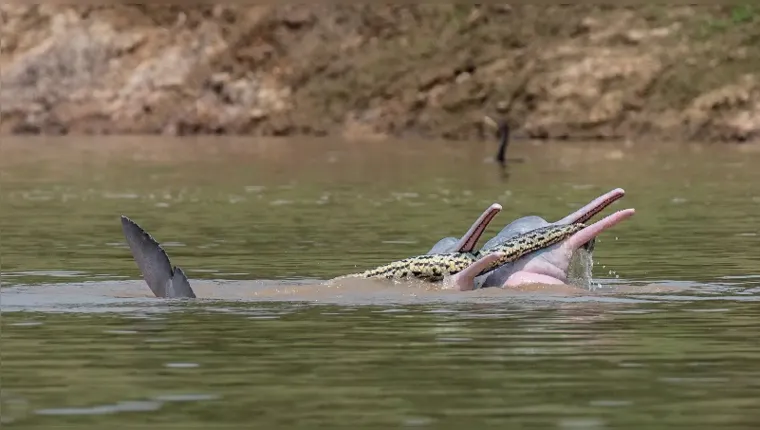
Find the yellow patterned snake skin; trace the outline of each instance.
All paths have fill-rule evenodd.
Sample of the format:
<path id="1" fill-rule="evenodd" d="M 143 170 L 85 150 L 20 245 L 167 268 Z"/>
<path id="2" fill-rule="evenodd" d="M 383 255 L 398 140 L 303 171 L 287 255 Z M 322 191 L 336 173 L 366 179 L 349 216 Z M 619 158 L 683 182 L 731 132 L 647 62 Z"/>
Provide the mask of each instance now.
<path id="1" fill-rule="evenodd" d="M 431 254 L 420 255 L 396 261 L 379 267 L 355 274 L 345 275 L 350 277 L 398 279 L 413 278 L 434 282 L 442 281 L 445 276 L 456 274 L 483 257 L 492 253 L 500 252 L 504 253 L 503 257 L 490 264 L 487 268 L 480 272 L 478 276 L 495 269 L 502 265 L 515 261 L 525 255 L 551 246 L 562 241 L 586 227 L 582 222 L 574 224 L 546 226 L 512 238 L 496 246 L 474 252 Z"/>

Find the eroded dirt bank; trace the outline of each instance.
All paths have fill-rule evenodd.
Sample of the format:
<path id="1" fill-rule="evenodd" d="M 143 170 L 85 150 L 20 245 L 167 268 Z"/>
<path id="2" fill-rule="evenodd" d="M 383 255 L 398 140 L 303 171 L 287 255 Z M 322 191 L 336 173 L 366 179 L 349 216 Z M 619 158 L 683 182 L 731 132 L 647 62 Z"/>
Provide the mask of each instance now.
<path id="1" fill-rule="evenodd" d="M 760 7 L 742 6 L 677 7 L 649 6 L 622 8 L 599 6 L 416 5 L 402 6 L 336 5 L 290 6 L 145 6 L 112 4 L 96 6 L 0 4 L 0 133 L 165 133 L 170 134 L 225 133 L 263 135 L 337 135 L 361 137 L 398 137 L 479 138 L 489 131 L 482 122 L 483 114 L 507 118 L 519 134 L 535 137 L 670 139 L 739 141 L 760 138 Z"/>

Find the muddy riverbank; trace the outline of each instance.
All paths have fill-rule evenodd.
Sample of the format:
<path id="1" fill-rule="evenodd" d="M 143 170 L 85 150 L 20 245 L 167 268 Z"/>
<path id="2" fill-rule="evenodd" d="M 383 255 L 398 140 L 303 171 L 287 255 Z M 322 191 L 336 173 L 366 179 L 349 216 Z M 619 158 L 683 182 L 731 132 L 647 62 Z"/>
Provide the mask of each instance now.
<path id="1" fill-rule="evenodd" d="M 643 6 L 627 8 L 600 6 L 413 5 L 165 6 L 124 5 L 115 2 L 98 6 L 80 6 L 7 4 L 0 6 L 0 134 L 244 134 L 264 136 L 329 135 L 366 138 L 405 137 L 476 139 L 493 132 L 482 123 L 484 113 L 508 119 L 518 134 L 538 138 L 669 139 L 704 141 L 746 141 L 760 138 L 760 8 L 748 6 Z"/>

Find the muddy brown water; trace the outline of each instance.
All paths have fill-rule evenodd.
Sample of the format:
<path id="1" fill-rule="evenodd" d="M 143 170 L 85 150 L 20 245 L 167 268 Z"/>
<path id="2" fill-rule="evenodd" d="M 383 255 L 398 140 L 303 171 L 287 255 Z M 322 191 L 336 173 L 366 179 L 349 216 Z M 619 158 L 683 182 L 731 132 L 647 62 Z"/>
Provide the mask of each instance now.
<path id="1" fill-rule="evenodd" d="M 135 426 L 158 428 L 254 427 L 259 428 L 461 428 L 465 425 L 507 428 L 595 429 L 618 428 L 757 428 L 760 403 L 760 253 L 760 150 L 755 146 L 692 145 L 669 143 L 513 143 L 508 157 L 524 160 L 510 165 L 507 178 L 490 160 L 495 144 L 490 142 L 267 140 L 248 138 L 4 138 L 0 141 L 2 278 L 2 424 L 20 428 Z M 591 288 L 528 288 L 461 293 L 419 286 L 376 283 L 325 285 L 320 281 L 428 250 L 441 236 L 461 235 L 484 208 L 495 201 L 505 206 L 485 235 L 489 237 L 514 218 L 535 213 L 554 221 L 615 186 L 624 188 L 628 195 L 605 212 L 634 206 L 638 214 L 597 239 Z M 177 303 L 151 298 L 123 241 L 118 215 L 127 214 L 163 243 L 173 261 L 187 272 L 201 300 Z"/>

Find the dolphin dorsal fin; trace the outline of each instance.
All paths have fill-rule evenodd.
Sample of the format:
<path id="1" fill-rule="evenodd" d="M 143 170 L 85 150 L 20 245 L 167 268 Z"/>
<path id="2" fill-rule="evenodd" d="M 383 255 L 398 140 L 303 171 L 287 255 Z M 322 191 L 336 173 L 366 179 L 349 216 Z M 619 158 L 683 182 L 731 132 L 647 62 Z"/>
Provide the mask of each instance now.
<path id="1" fill-rule="evenodd" d="M 181 268 L 173 267 L 166 252 L 153 237 L 128 217 L 122 215 L 121 220 L 123 232 L 134 259 L 145 281 L 155 296 L 161 298 L 196 298 L 186 276 Z"/>

